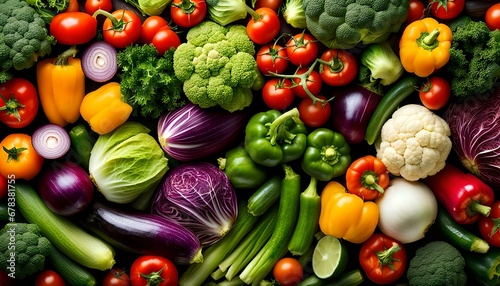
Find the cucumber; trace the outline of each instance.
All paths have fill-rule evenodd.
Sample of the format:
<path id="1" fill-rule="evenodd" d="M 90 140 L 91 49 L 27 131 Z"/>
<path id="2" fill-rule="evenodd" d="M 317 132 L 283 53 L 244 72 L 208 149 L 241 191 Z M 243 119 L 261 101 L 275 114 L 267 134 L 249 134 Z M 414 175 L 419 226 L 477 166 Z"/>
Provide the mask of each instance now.
<path id="1" fill-rule="evenodd" d="M 249 213 L 255 216 L 258 216 L 264 214 L 278 199 L 280 195 L 282 180 L 282 178 L 278 176 L 274 176 L 268 180 L 261 185 L 252 195 L 248 200 L 247 208 Z"/>
<path id="2" fill-rule="evenodd" d="M 77 163 L 84 168 L 88 170 L 91 151 L 95 142 L 84 125 L 80 124 L 73 127 L 68 133 L 70 137 L 71 141 L 71 145 L 76 153 L 78 161 Z"/>
<path id="3" fill-rule="evenodd" d="M 398 107 L 401 102 L 416 91 L 419 85 L 419 79 L 416 75 L 409 74 L 404 77 L 395 83 L 382 98 L 372 115 L 368 123 L 365 134 L 365 139 L 369 145 L 372 145 L 377 139 L 384 124 L 391 116 Z"/>
<path id="4" fill-rule="evenodd" d="M 442 234 L 446 237 L 448 241 L 457 247 L 466 250 L 479 253 L 484 253 L 488 252 L 489 248 L 489 244 L 484 240 L 470 231 L 466 229 L 461 225 L 454 221 L 448 213 L 444 208 L 440 207 L 438 213 L 436 220 L 437 225 Z"/>
<path id="5" fill-rule="evenodd" d="M 6 203 L 0 203 L 0 221 L 5 221 L 9 220 L 10 215 L 9 214 L 8 207 Z"/>
<path id="6" fill-rule="evenodd" d="M 96 280 L 94 276 L 86 269 L 80 265 L 76 263 L 71 259 L 62 253 L 56 248 L 52 247 L 51 253 L 48 257 L 48 260 L 54 268 L 64 279 L 69 285 L 76 286 L 91 286 L 96 285 Z"/>
<path id="7" fill-rule="evenodd" d="M 66 217 L 60 216 L 54 213 L 47 207 L 33 187 L 25 181 L 16 181 L 16 203 L 21 213 L 28 222 L 36 224 L 40 229 L 42 234 L 49 239 L 49 241 L 63 253 L 76 262 L 89 268 L 96 269 L 104 271 L 112 268 L 115 262 L 114 258 L 115 252 L 111 246 L 100 239 L 90 234 Z"/>

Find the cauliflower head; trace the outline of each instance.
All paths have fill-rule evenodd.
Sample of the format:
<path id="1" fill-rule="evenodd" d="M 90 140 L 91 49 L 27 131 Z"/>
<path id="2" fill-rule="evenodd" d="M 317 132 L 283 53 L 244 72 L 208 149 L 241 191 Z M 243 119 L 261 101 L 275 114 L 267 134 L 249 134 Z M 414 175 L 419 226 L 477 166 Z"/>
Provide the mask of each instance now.
<path id="1" fill-rule="evenodd" d="M 395 111 L 390 119 L 384 123 L 381 131 L 381 135 L 375 145 L 377 153 L 377 157 L 382 160 L 391 174 L 402 177 L 410 181 L 415 181 L 435 174 L 444 168 L 446 160 L 451 150 L 452 146 L 450 135 L 450 129 L 446 121 L 422 105 L 414 104 L 408 104 Z"/>

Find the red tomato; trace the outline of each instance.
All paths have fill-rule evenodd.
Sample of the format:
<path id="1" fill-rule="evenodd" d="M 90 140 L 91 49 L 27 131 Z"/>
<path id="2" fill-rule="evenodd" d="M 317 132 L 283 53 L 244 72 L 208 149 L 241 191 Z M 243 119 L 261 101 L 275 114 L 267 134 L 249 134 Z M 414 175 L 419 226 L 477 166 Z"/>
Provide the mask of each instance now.
<path id="1" fill-rule="evenodd" d="M 297 259 L 290 257 L 284 257 L 278 261 L 275 265 L 273 269 L 273 273 L 274 277 L 280 286 L 293 286 L 298 285 L 298 283 L 302 281 L 303 277 L 303 267 L 301 263 Z"/>
<path id="2" fill-rule="evenodd" d="M 177 48 L 181 43 L 180 39 L 176 32 L 175 32 L 169 28 L 171 27 L 166 26 L 162 28 L 158 30 L 158 31 L 155 35 L 152 40 L 152 43 L 156 48 L 160 55 L 163 55 L 164 53 L 172 48 Z"/>
<path id="3" fill-rule="evenodd" d="M 310 93 L 316 96 L 321 92 L 322 86 L 322 80 L 320 74 L 314 70 L 311 70 L 309 75 L 306 81 L 306 86 Z M 292 89 L 295 95 L 301 98 L 305 98 L 309 96 L 304 89 L 301 84 L 301 78 L 293 78 L 295 85 Z M 300 67 L 294 74 L 298 75 L 306 73 L 310 69 L 307 67 Z"/>
<path id="4" fill-rule="evenodd" d="M 424 106 L 431 110 L 437 110 L 445 106 L 450 98 L 451 90 L 450 84 L 444 79 L 440 77 L 436 76 L 431 76 L 421 87 L 419 91 L 420 100 Z"/>
<path id="5" fill-rule="evenodd" d="M 144 256 L 139 256 L 133 263 L 131 267 L 130 278 L 131 282 L 133 286 L 144 286 L 149 285 L 149 279 L 159 276 L 164 279 L 156 286 L 176 286 L 178 281 L 178 273 L 175 265 L 168 259 L 163 257 L 157 256 L 146 255 Z"/>
<path id="6" fill-rule="evenodd" d="M 300 33 L 293 36 L 287 43 L 286 53 L 289 59 L 294 65 L 299 66 L 305 66 L 311 64 L 316 58 L 318 54 L 319 46 L 318 42 L 312 35 L 305 33 Z"/>
<path id="7" fill-rule="evenodd" d="M 103 279 L 102 286 L 129 286 L 131 285 L 130 278 L 126 273 L 126 272 L 121 269 L 117 268 L 113 268 L 105 275 Z"/>
<path id="8" fill-rule="evenodd" d="M 283 73 L 286 71 L 289 62 L 287 58 L 286 51 L 282 46 L 275 44 L 269 44 L 261 47 L 257 53 L 256 62 L 259 69 L 263 74 L 268 75 L 270 71 L 276 73 Z"/>
<path id="9" fill-rule="evenodd" d="M 500 201 L 495 201 L 491 206 L 490 213 L 488 217 L 482 216 L 478 223 L 480 232 L 483 238 L 492 246 L 496 247 L 500 247 Z"/>
<path id="10" fill-rule="evenodd" d="M 2 140 L 0 144 L 0 175 L 9 178 L 30 180 L 34 178 L 40 171 L 44 162 L 44 158 L 39 155 L 33 147 L 30 136 L 26 134 L 16 133 L 11 133 Z"/>
<path id="11" fill-rule="evenodd" d="M 1 175 L 0 176 L 0 199 L 4 198 L 7 195 L 8 191 L 8 182 L 7 178 Z"/>
<path id="12" fill-rule="evenodd" d="M 438 19 L 447 20 L 455 18 L 461 13 L 465 5 L 465 0 L 429 0 L 429 4 L 431 4 L 430 10 L 433 15 Z"/>
<path id="13" fill-rule="evenodd" d="M 6 125 L 12 128 L 21 128 L 30 124 L 35 118 L 37 114 L 39 104 L 37 91 L 34 85 L 28 80 L 21 78 L 13 78 L 0 86 L 0 120 Z"/>
<path id="14" fill-rule="evenodd" d="M 113 5 L 111 0 L 86 0 L 84 8 L 85 8 L 85 12 L 89 14 L 89 15 L 93 15 L 96 11 L 100 9 L 109 12 L 113 9 Z"/>
<path id="15" fill-rule="evenodd" d="M 270 8 L 271 9 L 277 12 L 279 11 L 281 5 L 283 0 L 256 0 L 254 8 L 257 9 L 264 7 Z"/>
<path id="16" fill-rule="evenodd" d="M 191 0 L 187 1 L 179 0 L 174 0 L 171 5 L 171 9 L 170 14 L 172 19 L 178 26 L 186 28 L 190 28 L 200 23 L 205 19 L 207 12 L 207 5 L 205 0 Z"/>
<path id="17" fill-rule="evenodd" d="M 263 45 L 270 42 L 277 36 L 280 31 L 280 21 L 276 12 L 271 9 L 266 7 L 262 7 L 254 11 L 255 13 L 249 21 L 246 28 L 249 37 L 255 44 Z"/>
<path id="18" fill-rule="evenodd" d="M 359 255 L 359 261 L 368 278 L 372 281 L 378 284 L 389 284 L 394 282 L 400 278 L 405 273 L 407 262 L 407 255 L 404 245 L 398 241 L 382 233 L 374 233 L 369 239 L 362 243 Z M 390 252 L 388 261 L 382 264 L 379 256 L 384 251 Z"/>
<path id="19" fill-rule="evenodd" d="M 158 31 L 162 28 L 166 26 L 169 27 L 167 22 L 163 17 L 159 16 L 150 16 L 146 18 L 141 27 L 141 33 L 140 42 L 143 44 L 147 44 L 152 43 L 153 38 Z"/>
<path id="20" fill-rule="evenodd" d="M 65 12 L 54 15 L 49 27 L 50 33 L 57 41 L 59 44 L 68 45 L 75 45 L 88 43 L 95 37 L 97 29 L 97 20 L 90 15 L 84 12 Z"/>
<path id="21" fill-rule="evenodd" d="M 313 105 L 313 100 L 309 97 L 302 99 L 298 107 L 300 115 L 300 118 L 306 126 L 313 127 L 319 127 L 325 124 L 328 120 L 330 116 L 331 112 L 331 106 L 324 96 L 318 94 L 317 98 L 324 100 L 323 102 L 317 100 Z"/>
<path id="22" fill-rule="evenodd" d="M 80 8 L 79 5 L 78 0 L 69 0 L 69 2 L 68 7 L 63 11 L 66 12 L 79 12 Z"/>
<path id="23" fill-rule="evenodd" d="M 321 63 L 319 71 L 321 77 L 323 82 L 331 86 L 343 86 L 348 84 L 352 82 L 355 78 L 357 76 L 358 66 L 356 59 L 353 54 L 345 50 L 337 49 L 329 49 L 322 53 L 321 59 Z"/>
<path id="24" fill-rule="evenodd" d="M 52 270 L 44 270 L 37 275 L 35 282 L 35 286 L 64 286 L 65 282 L 63 278 L 56 272 Z"/>
<path id="25" fill-rule="evenodd" d="M 141 21 L 137 14 L 130 10 L 120 9 L 116 10 L 107 17 L 103 24 L 103 36 L 105 41 L 115 47 L 119 49 L 124 48 L 129 45 L 133 44 L 139 41 L 141 35 L 142 25 Z"/>
<path id="26" fill-rule="evenodd" d="M 424 16 L 425 10 L 426 8 L 423 2 L 419 0 L 409 0 L 409 9 L 407 17 L 404 23 L 406 25 L 407 25 L 412 22 L 423 18 Z"/>
<path id="27" fill-rule="evenodd" d="M 485 15 L 485 21 L 490 30 L 494 31 L 496 29 L 500 30 L 500 3 L 497 3 L 488 8 Z"/>
<path id="28" fill-rule="evenodd" d="M 262 95 L 264 102 L 270 109 L 283 110 L 287 108 L 294 102 L 295 96 L 291 88 L 292 84 L 291 79 L 276 78 L 272 78 L 266 82 L 262 90 Z"/>

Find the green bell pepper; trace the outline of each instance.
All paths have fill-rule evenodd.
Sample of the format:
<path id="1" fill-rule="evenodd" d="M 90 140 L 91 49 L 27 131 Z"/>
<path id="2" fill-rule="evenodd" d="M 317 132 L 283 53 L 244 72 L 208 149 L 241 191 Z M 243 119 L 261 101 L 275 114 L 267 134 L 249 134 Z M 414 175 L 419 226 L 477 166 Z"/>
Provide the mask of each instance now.
<path id="1" fill-rule="evenodd" d="M 296 107 L 284 113 L 276 110 L 272 110 L 260 112 L 252 116 L 246 126 L 244 147 L 254 162 L 263 166 L 272 167 L 295 160 L 301 157 L 305 150 L 306 146 L 307 129 L 303 122 L 299 118 L 300 114 Z"/>
<path id="2" fill-rule="evenodd" d="M 268 171 L 265 167 L 254 162 L 243 146 L 237 146 L 225 152 L 225 157 L 218 159 L 219 169 L 223 170 L 234 188 L 239 189 L 251 189 L 260 187 L 266 181 Z"/>
<path id="3" fill-rule="evenodd" d="M 301 164 L 304 172 L 320 181 L 328 181 L 345 173 L 351 163 L 350 147 L 343 135 L 328 128 L 317 128 L 307 136 L 307 147 L 304 153 Z"/>

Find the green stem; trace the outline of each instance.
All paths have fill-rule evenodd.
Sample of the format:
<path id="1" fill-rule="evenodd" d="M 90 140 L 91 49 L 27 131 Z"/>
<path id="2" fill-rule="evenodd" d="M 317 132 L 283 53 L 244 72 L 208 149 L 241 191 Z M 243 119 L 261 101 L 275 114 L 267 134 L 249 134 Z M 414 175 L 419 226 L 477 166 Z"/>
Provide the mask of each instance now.
<path id="1" fill-rule="evenodd" d="M 111 30 L 122 32 L 120 31 L 124 31 L 125 27 L 128 22 L 124 22 L 123 17 L 120 19 L 118 19 L 111 13 L 101 9 L 99 9 L 91 16 L 95 18 L 99 15 L 102 15 L 109 19 L 111 22 L 112 23 Z M 126 11 L 127 10 L 123 10 L 123 15 L 124 15 Z"/>
<path id="2" fill-rule="evenodd" d="M 262 18 L 262 15 L 258 13 L 257 12 L 247 5 L 245 5 L 245 8 L 248 14 L 250 14 L 253 20 L 253 21 L 257 22 L 258 21 Z"/>
<path id="3" fill-rule="evenodd" d="M 294 108 L 282 114 L 277 118 L 270 124 L 269 129 L 267 136 L 267 139 L 270 141 L 271 145 L 274 145 L 281 141 L 290 144 L 296 135 L 288 131 L 286 127 L 286 122 L 288 119 L 292 119 L 296 122 L 300 122 L 300 116 L 299 112 L 297 108 Z"/>
<path id="4" fill-rule="evenodd" d="M 381 193 L 384 193 L 384 189 L 378 184 L 379 179 L 377 174 L 374 171 L 370 170 L 366 170 L 362 175 L 360 179 L 361 180 L 361 184 L 367 189 L 372 190 L 376 190 Z"/>
<path id="5" fill-rule="evenodd" d="M 391 269 L 394 270 L 393 260 L 394 261 L 399 261 L 399 259 L 395 258 L 394 259 L 394 254 L 401 250 L 401 246 L 396 243 L 394 243 L 390 248 L 380 252 L 376 252 L 376 254 L 379 260 L 380 267 L 387 266 Z"/>
<path id="6" fill-rule="evenodd" d="M 191 0 L 181 0 L 183 1 L 179 4 L 172 3 L 172 6 L 174 6 L 181 9 L 184 14 L 189 14 L 193 13 L 196 8 L 196 4 Z"/>
<path id="7" fill-rule="evenodd" d="M 75 45 L 72 46 L 59 55 L 57 57 L 55 61 L 54 65 L 59 66 L 67 66 L 69 65 L 68 62 L 69 57 L 75 57 L 75 56 L 78 51 Z"/>
<path id="8" fill-rule="evenodd" d="M 480 214 L 487 217 L 488 216 L 489 216 L 491 209 L 491 207 L 482 204 L 478 201 L 471 201 L 467 207 L 467 213 L 472 215 L 476 214 Z"/>
<path id="9" fill-rule="evenodd" d="M 437 37 L 438 37 L 440 33 L 439 29 L 434 29 L 434 30 L 430 32 L 431 33 L 425 32 L 421 33 L 421 35 L 417 40 L 418 46 L 426 50 L 432 50 L 438 46 L 439 45 L 439 41 L 437 41 Z"/>
<path id="10" fill-rule="evenodd" d="M 12 159 L 16 161 L 18 161 L 19 154 L 24 151 L 28 149 L 24 147 L 18 148 L 15 147 L 15 146 L 10 149 L 8 149 L 4 146 L 3 145 L 3 150 L 8 154 L 7 161 L 8 164 Z"/>
<path id="11" fill-rule="evenodd" d="M 0 98 L 4 101 L 5 105 L 6 106 L 0 107 L 0 111 L 6 111 L 7 115 L 12 115 L 19 121 L 21 121 L 21 117 L 19 113 L 19 108 L 25 108 L 25 105 L 21 104 L 15 97 L 12 93 L 11 99 L 7 99 L 1 94 L 0 93 Z"/>

